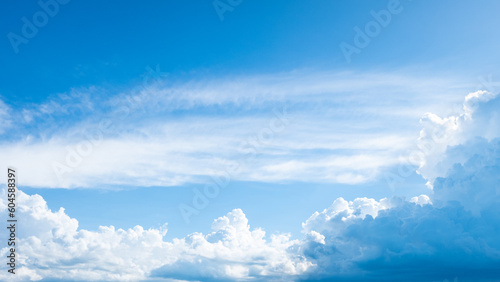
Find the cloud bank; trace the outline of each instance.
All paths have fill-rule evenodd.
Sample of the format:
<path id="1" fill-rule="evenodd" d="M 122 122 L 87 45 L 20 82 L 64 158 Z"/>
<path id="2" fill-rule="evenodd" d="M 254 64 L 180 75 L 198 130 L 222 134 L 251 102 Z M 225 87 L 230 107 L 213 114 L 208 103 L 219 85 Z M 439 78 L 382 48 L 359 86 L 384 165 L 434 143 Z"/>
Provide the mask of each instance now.
<path id="1" fill-rule="evenodd" d="M 96 231 L 78 230 L 78 221 L 65 214 L 63 208 L 56 212 L 49 210 L 45 201 L 38 195 L 28 195 L 19 191 L 18 200 L 20 205 L 17 215 L 24 228 L 19 228 L 18 239 L 18 261 L 21 266 L 15 277 L 21 280 L 57 279 L 66 280 L 110 280 L 125 281 L 145 279 L 149 276 L 166 276 L 177 279 L 190 279 L 238 280 L 253 276 L 262 277 L 275 277 L 292 276 L 303 273 L 313 265 L 302 256 L 288 251 L 291 246 L 296 245 L 298 241 L 290 240 L 290 235 L 286 234 L 273 235 L 267 238 L 265 232 L 258 228 L 251 230 L 247 219 L 241 210 L 236 209 L 215 220 L 212 225 L 212 231 L 207 234 L 194 233 L 184 238 L 166 242 L 162 239 L 167 229 L 145 229 L 139 225 L 129 230 L 116 229 L 112 226 L 102 226 Z M 5 271 L 0 274 L 0 278 L 5 281 L 13 278 Z M 0 207 L 2 214 L 6 215 L 6 204 L 3 200 Z M 3 248 L 0 253 L 5 257 L 9 248 Z M 2 237 L 9 235 L 2 229 Z M 196 266 L 196 272 L 191 266 Z"/>
<path id="2" fill-rule="evenodd" d="M 64 214 L 64 209 L 54 212 L 48 209 L 44 200 L 37 195 L 18 194 L 20 222 L 29 227 L 20 229 L 18 279 L 23 280 L 60 279 L 65 280 L 123 280 L 246 281 L 312 281 L 338 279 L 345 281 L 440 281 L 457 279 L 461 281 L 491 281 L 500 277 L 500 242 L 497 237 L 500 232 L 500 142 L 498 128 L 489 128 L 497 123 L 499 98 L 487 92 L 475 92 L 466 97 L 462 114 L 445 118 L 427 115 L 420 139 L 424 144 L 429 136 L 444 137 L 425 153 L 419 172 L 430 181 L 433 191 L 427 195 L 416 196 L 408 201 L 400 198 L 380 199 L 358 198 L 350 202 L 338 197 L 329 208 L 316 212 L 302 224 L 303 239 L 291 239 L 291 234 L 273 234 L 269 236 L 260 228 L 251 229 L 243 211 L 236 209 L 213 221 L 211 232 L 193 234 L 167 242 L 163 238 L 167 229 L 145 229 L 140 226 L 127 230 L 102 226 L 96 231 L 79 230 L 77 220 Z M 2 195 L 0 204 L 1 214 L 6 214 L 6 197 Z M 4 258 L 8 248 L 3 248 L 0 253 Z M 0 279 L 11 279 L 3 272 Z"/>

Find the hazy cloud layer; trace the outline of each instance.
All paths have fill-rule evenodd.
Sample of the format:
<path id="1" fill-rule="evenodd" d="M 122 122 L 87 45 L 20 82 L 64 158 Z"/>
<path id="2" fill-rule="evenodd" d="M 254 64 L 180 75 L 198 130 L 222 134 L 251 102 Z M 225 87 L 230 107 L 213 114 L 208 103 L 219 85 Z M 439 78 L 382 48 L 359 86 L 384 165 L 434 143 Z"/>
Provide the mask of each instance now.
<path id="1" fill-rule="evenodd" d="M 65 188 L 84 187 L 99 189 L 126 185 L 137 186 L 168 186 L 204 182 L 211 176 L 226 174 L 229 166 L 239 168 L 230 172 L 231 180 L 266 182 L 299 181 L 354 184 L 366 182 L 379 177 L 381 170 L 399 163 L 399 157 L 406 154 L 418 136 L 418 118 L 428 110 L 444 114 L 453 111 L 452 102 L 456 100 L 456 79 L 439 79 L 407 74 L 340 73 L 295 71 L 287 73 L 258 76 L 226 77 L 222 79 L 199 78 L 191 81 L 176 82 L 159 75 L 140 84 L 131 90 L 109 89 L 94 87 L 75 89 L 54 96 L 41 104 L 32 104 L 14 111 L 7 105 L 0 104 L 0 118 L 4 127 L 15 119 L 16 125 L 6 134 L 0 135 L 0 164 L 15 166 L 24 172 L 23 185 L 44 188 L 61 187 Z M 9 111 L 11 115 L 2 114 Z"/>

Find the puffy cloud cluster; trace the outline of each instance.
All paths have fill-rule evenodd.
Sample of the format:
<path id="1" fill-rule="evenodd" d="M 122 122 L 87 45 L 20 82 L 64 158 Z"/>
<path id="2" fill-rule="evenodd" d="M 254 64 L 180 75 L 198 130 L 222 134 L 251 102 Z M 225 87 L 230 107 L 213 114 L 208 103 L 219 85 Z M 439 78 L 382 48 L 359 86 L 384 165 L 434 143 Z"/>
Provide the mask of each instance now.
<path id="1" fill-rule="evenodd" d="M 251 277 L 266 277 L 270 279 L 275 279 L 299 275 L 312 268 L 313 264 L 303 257 L 290 251 L 293 246 L 297 245 L 300 241 L 290 239 L 288 234 L 283 235 L 272 235 L 268 243 L 265 239 L 265 233 L 262 229 L 249 230 L 248 221 L 242 210 L 236 209 L 226 215 L 215 220 L 212 225 L 213 232 L 205 236 L 199 233 L 192 234 L 185 238 L 178 240 L 174 240 L 174 245 L 185 251 L 182 255 L 174 264 L 167 264 L 153 271 L 152 276 L 191 280 L 199 280 L 203 281 L 212 280 L 245 280 Z"/>
<path id="2" fill-rule="evenodd" d="M 410 281 L 437 281 L 456 277 L 467 280 L 472 278 L 480 280 L 498 278 L 500 274 L 498 267 L 500 259 L 500 244 L 496 235 L 500 230 L 500 220 L 498 216 L 498 209 L 485 211 L 480 217 L 465 210 L 463 206 L 456 204 L 449 204 L 441 208 L 427 204 L 421 205 L 401 200 L 393 208 L 381 210 L 375 218 L 368 214 L 364 219 L 355 216 L 351 221 L 345 217 L 352 213 L 348 209 L 343 210 L 332 217 L 325 215 L 320 222 L 314 217 L 314 224 L 307 224 L 310 231 L 320 230 L 319 234 L 325 238 L 323 242 L 310 241 L 305 244 L 303 253 L 317 266 L 317 271 L 301 278 L 313 279 L 324 278 L 352 279 L 358 281 L 385 281 L 389 280 Z"/>
<path id="3" fill-rule="evenodd" d="M 297 244 L 297 240 L 290 240 L 290 234 L 273 235 L 268 239 L 263 229 L 250 230 L 246 216 L 241 210 L 236 209 L 217 219 L 213 223 L 211 232 L 207 234 L 194 233 L 180 239 L 173 239 L 170 243 L 163 240 L 166 230 L 158 229 L 145 229 L 139 225 L 129 230 L 116 229 L 112 226 L 101 226 L 97 231 L 79 230 L 77 221 L 64 213 L 64 209 L 54 212 L 48 209 L 46 202 L 38 195 L 28 195 L 20 191 L 18 195 L 19 208 L 17 215 L 22 226 L 18 227 L 18 261 L 21 266 L 15 276 L 20 280 L 39 280 L 43 279 L 124 281 L 145 279 L 150 276 L 192 280 L 222 279 L 243 280 L 249 277 L 275 277 L 292 276 L 303 273 L 313 266 L 311 262 L 306 261 L 304 257 L 289 251 L 290 247 Z M 0 204 L 1 213 L 6 215 L 5 189 Z M 6 281 L 12 278 L 11 273 L 1 272 L 0 279 Z M 5 247 L 0 252 L 4 258 L 9 250 Z M 2 229 L 2 239 L 9 235 Z"/>
<path id="4" fill-rule="evenodd" d="M 425 114 L 421 121 L 423 128 L 420 133 L 419 141 L 420 155 L 413 158 L 419 161 L 420 166 L 418 171 L 423 177 L 429 181 L 429 186 L 438 177 L 446 175 L 447 171 L 456 163 L 463 163 L 472 157 L 481 146 L 470 145 L 466 148 L 458 149 L 449 152 L 448 148 L 474 142 L 474 139 L 483 138 L 489 141 L 500 136 L 500 118 L 499 114 L 500 104 L 500 99 L 496 98 L 498 93 L 492 93 L 485 91 L 478 91 L 469 94 L 465 97 L 462 109 L 453 115 L 446 117 L 440 117 L 434 114 L 430 113 Z"/>
<path id="5" fill-rule="evenodd" d="M 470 157 L 462 163 L 454 163 L 448 170 L 446 177 L 438 177 L 434 182 L 434 193 L 433 197 L 436 205 L 440 206 L 446 202 L 453 201 L 457 202 L 468 210 L 478 214 L 482 211 L 492 209 L 500 203 L 500 138 L 496 138 L 489 142 L 482 138 L 477 138 L 469 141 L 465 144 L 449 148 L 443 162 L 449 161 L 449 158 L 454 158 L 458 155 L 463 155 L 467 153 Z"/>
<path id="6" fill-rule="evenodd" d="M 419 170 L 434 188 L 430 195 L 418 195 L 407 201 L 395 198 L 378 201 L 364 198 L 348 202 L 340 198 L 321 213 L 316 212 L 303 224 L 304 232 L 312 238 L 323 238 L 306 242 L 303 253 L 317 266 L 315 273 L 305 277 L 309 279 L 326 278 L 336 278 L 360 281 L 394 280 L 407 281 L 437 281 L 456 277 L 467 280 L 472 279 L 479 281 L 497 279 L 500 275 L 500 242 L 497 235 L 500 230 L 500 143 L 497 126 L 499 98 L 487 92 L 479 91 L 468 95 L 465 99 L 463 111 L 460 115 L 443 118 L 428 114 L 424 120 L 425 126 L 421 133 L 420 141 L 423 148 L 428 149 Z"/>

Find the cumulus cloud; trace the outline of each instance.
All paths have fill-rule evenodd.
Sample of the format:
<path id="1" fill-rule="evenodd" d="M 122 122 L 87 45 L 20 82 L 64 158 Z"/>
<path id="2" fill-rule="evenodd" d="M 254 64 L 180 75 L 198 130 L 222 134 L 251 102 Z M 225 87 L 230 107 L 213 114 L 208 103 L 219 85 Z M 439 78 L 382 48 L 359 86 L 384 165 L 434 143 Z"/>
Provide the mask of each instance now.
<path id="1" fill-rule="evenodd" d="M 420 136 L 418 140 L 421 155 L 414 158 L 420 161 L 418 171 L 424 178 L 428 180 L 430 187 L 435 178 L 445 175 L 452 166 L 457 163 L 462 163 L 469 159 L 480 146 L 470 146 L 463 150 L 454 150 L 453 153 L 447 151 L 449 147 L 453 147 L 470 142 L 479 137 L 487 140 L 491 140 L 500 136 L 500 131 L 498 123 L 500 119 L 499 113 L 500 99 L 496 97 L 498 93 L 492 93 L 485 91 L 477 91 L 467 95 L 464 100 L 462 110 L 448 117 L 441 117 L 435 114 L 429 113 L 425 114 L 421 121 L 423 128 L 420 132 Z"/>
<path id="2" fill-rule="evenodd" d="M 449 169 L 444 177 L 438 177 L 434 183 L 434 192 L 433 197 L 438 205 L 448 201 L 455 201 L 459 203 L 468 210 L 478 214 L 482 211 L 494 208 L 500 201 L 500 138 L 496 138 L 489 142 L 482 138 L 477 138 L 455 147 L 449 148 L 446 155 L 451 156 L 443 159 L 444 162 L 449 162 L 450 157 L 466 153 L 471 156 L 462 163 L 458 162 L 453 164 Z"/>
<path id="3" fill-rule="evenodd" d="M 429 204 L 433 204 L 432 203 L 429 197 L 429 196 L 423 194 L 421 195 L 410 198 L 410 202 L 413 203 L 417 204 L 421 206 Z"/>
<path id="4" fill-rule="evenodd" d="M 500 273 L 497 266 L 500 259 L 500 245 L 495 235 L 500 231 L 500 221 L 497 216 L 498 209 L 476 217 L 459 205 L 448 204 L 441 208 L 430 205 L 420 205 L 400 200 L 396 206 L 382 211 L 375 218 L 369 215 L 364 218 L 356 217 L 352 220 L 344 220 L 351 213 L 346 209 L 332 217 L 323 216 L 323 221 L 315 220 L 314 225 L 308 224 L 308 228 L 320 230 L 325 239 L 325 243 L 307 242 L 304 248 L 304 253 L 317 267 L 317 271 L 306 276 L 310 279 L 326 278 L 351 279 L 358 281 L 386 280 L 415 281 L 433 281 L 456 277 L 467 280 L 472 278 L 480 280 L 497 278 Z"/>
<path id="5" fill-rule="evenodd" d="M 194 233 L 180 239 L 174 239 L 170 242 L 164 241 L 165 229 L 145 229 L 139 226 L 126 230 L 116 229 L 112 226 L 101 226 L 97 231 L 79 230 L 77 220 L 66 215 L 63 208 L 55 212 L 49 210 L 46 203 L 41 196 L 18 192 L 17 197 L 19 204 L 17 215 L 20 222 L 28 228 L 18 228 L 18 261 L 20 265 L 16 277 L 20 280 L 58 279 L 67 280 L 107 280 L 125 281 L 146 279 L 150 276 L 175 279 L 196 280 L 244 280 L 250 277 L 266 277 L 275 278 L 298 275 L 313 267 L 313 264 L 300 255 L 289 250 L 299 241 L 290 239 L 290 234 L 271 235 L 268 239 L 263 229 L 258 228 L 251 230 L 245 215 L 241 210 L 236 209 L 215 220 L 212 225 L 212 231 L 207 234 Z M 6 215 L 5 188 L 0 206 L 3 215 Z M 1 272 L 0 277 L 5 281 L 13 278 L 8 272 Z M 3 247 L 0 252 L 4 258 L 9 248 Z M 5 229 L 1 229 L 3 239 L 7 236 Z"/>
<path id="6" fill-rule="evenodd" d="M 431 141 L 436 143 L 438 136 L 441 143 L 431 144 L 419 171 L 432 184 L 433 190 L 429 195 L 416 196 L 407 201 L 399 198 L 376 200 L 363 198 L 348 202 L 340 198 L 322 212 L 316 212 L 303 224 L 304 232 L 312 238 L 322 236 L 324 241 L 311 240 L 305 242 L 304 253 L 317 267 L 314 273 L 301 277 L 306 279 L 331 278 L 360 281 L 396 280 L 413 281 L 435 281 L 457 277 L 464 280 L 490 280 L 500 278 L 500 244 L 496 235 L 500 230 L 500 139 L 496 137 L 495 129 L 489 128 L 497 121 L 498 101 L 495 95 L 482 91 L 468 94 L 465 100 L 463 111 L 460 115 L 444 118 L 429 114 L 425 117 L 428 121 L 421 133 L 420 142 Z"/>

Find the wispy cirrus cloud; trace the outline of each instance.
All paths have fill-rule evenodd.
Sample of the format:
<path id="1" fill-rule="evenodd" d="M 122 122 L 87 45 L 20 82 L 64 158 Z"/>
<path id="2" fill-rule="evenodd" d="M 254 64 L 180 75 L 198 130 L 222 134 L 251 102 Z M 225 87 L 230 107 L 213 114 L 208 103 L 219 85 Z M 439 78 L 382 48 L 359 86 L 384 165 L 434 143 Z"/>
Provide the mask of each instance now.
<path id="1" fill-rule="evenodd" d="M 296 181 L 298 176 L 309 181 L 340 183 L 361 183 L 377 177 L 381 169 L 395 164 L 418 136 L 413 135 L 418 125 L 416 121 L 426 110 L 447 111 L 443 105 L 455 100 L 455 80 L 420 77 L 390 73 L 385 74 L 316 72 L 297 71 L 287 73 L 213 79 L 201 79 L 179 82 L 162 79 L 151 84 L 133 87 L 125 91 L 92 87 L 54 96 L 51 100 L 39 105 L 26 105 L 24 109 L 16 111 L 13 117 L 19 121 L 14 130 L 2 138 L 0 152 L 30 176 L 24 180 L 25 185 L 39 187 L 104 187 L 125 185 L 148 186 L 167 186 L 200 181 L 204 178 L 220 174 L 228 164 L 239 164 L 239 171 L 231 175 L 234 179 L 257 181 Z M 259 156 L 250 163 L 241 162 L 251 153 Z M 273 126 L 282 129 L 270 133 Z"/>

